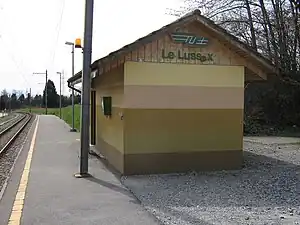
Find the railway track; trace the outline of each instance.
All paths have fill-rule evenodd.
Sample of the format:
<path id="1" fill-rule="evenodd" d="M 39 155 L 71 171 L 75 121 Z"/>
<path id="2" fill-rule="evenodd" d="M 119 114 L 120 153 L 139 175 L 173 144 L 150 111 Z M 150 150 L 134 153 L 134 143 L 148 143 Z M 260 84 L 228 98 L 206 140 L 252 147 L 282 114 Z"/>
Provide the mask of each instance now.
<path id="1" fill-rule="evenodd" d="M 20 117 L 24 115 L 22 114 L 16 113 L 18 114 L 15 114 L 11 116 L 6 116 L 9 118 L 7 119 L 0 118 L 0 132 L 6 128 L 10 124 L 17 120 Z"/>
<path id="2" fill-rule="evenodd" d="M 23 130 L 29 122 L 31 119 L 32 115 L 30 114 L 25 113 L 23 114 L 19 114 L 19 116 L 15 117 L 8 121 L 5 121 L 4 124 L 2 124 L 0 131 L 0 156 L 3 154 L 14 141 Z"/>

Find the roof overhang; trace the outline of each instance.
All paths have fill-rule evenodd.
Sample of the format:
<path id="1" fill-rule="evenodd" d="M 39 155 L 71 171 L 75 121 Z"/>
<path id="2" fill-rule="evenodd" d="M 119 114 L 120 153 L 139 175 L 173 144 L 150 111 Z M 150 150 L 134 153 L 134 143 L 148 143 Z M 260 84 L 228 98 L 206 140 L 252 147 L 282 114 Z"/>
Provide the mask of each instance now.
<path id="1" fill-rule="evenodd" d="M 256 51 L 246 44 L 237 39 L 238 38 L 231 34 L 221 27 L 217 25 L 212 21 L 202 16 L 196 15 L 195 17 L 197 21 L 209 30 L 210 30 L 218 36 L 220 37 L 227 42 L 236 47 L 247 54 L 255 61 L 263 67 L 265 72 L 268 77 L 273 75 L 277 75 L 280 73 L 279 72 L 270 60 L 269 60 Z"/>
<path id="2" fill-rule="evenodd" d="M 79 71 L 79 72 L 75 74 L 75 75 L 70 78 L 69 78 L 67 82 L 73 86 L 82 82 L 82 71 Z M 97 76 L 98 72 L 98 70 L 96 69 L 92 71 L 90 76 L 91 80 Z"/>
<path id="3" fill-rule="evenodd" d="M 260 66 L 261 70 L 265 75 L 260 77 L 263 80 L 269 79 L 275 75 L 279 75 L 279 72 L 270 60 L 269 60 L 234 36 L 229 33 L 224 29 L 216 24 L 211 20 L 201 15 L 201 13 L 199 10 L 195 10 L 179 19 L 151 33 L 146 36 L 139 39 L 111 53 L 104 57 L 97 60 L 92 63 L 91 68 L 92 71 L 91 78 L 92 79 L 96 76 L 100 75 L 100 69 L 103 69 L 106 62 L 113 60 L 141 46 L 158 38 L 173 29 L 179 26 L 195 21 L 201 24 L 209 30 L 218 37 L 220 37 L 224 42 L 228 43 L 233 46 L 245 55 L 247 55 L 256 64 Z M 75 85 L 82 82 L 82 70 L 75 75 L 69 79 L 68 78 L 68 83 Z"/>

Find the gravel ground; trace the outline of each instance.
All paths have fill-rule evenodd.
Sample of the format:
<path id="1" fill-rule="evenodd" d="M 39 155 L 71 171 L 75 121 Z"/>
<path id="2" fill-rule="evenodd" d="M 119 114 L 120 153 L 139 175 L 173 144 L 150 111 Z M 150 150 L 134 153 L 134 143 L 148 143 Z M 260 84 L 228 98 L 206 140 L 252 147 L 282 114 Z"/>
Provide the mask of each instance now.
<path id="1" fill-rule="evenodd" d="M 4 184 L 9 176 L 10 176 L 11 170 L 12 167 L 20 150 L 26 139 L 27 135 L 34 120 L 34 116 L 29 123 L 27 125 L 22 132 L 17 138 L 15 141 L 4 154 L 0 155 L 0 194 Z"/>
<path id="2" fill-rule="evenodd" d="M 10 115 L 6 116 L 2 116 L 2 118 L 0 115 L 0 124 L 5 121 L 13 117 Z"/>
<path id="3" fill-rule="evenodd" d="M 4 146 L 5 144 L 6 146 L 7 141 L 11 139 L 15 134 L 24 124 L 28 119 L 28 116 L 24 116 L 22 115 L 23 120 L 21 121 L 8 131 L 1 135 L 0 138 L 0 152 Z M 12 125 L 17 121 L 15 120 L 19 120 L 21 118 L 17 117 L 19 118 L 15 119 L 4 126 L 6 127 L 2 129 L 2 127 L 1 126 L 0 132 Z"/>
<path id="4" fill-rule="evenodd" d="M 11 125 L 14 121 L 16 121 L 20 115 L 21 114 L 14 114 L 4 117 L 0 118 L 0 131 L 4 130 L 6 128 Z"/>
<path id="5" fill-rule="evenodd" d="M 6 114 L 5 113 L 1 113 L 0 111 L 0 118 L 6 116 Z"/>
<path id="6" fill-rule="evenodd" d="M 255 225 L 276 224 L 300 224 L 300 145 L 272 145 L 244 142 L 245 167 L 239 171 L 199 172 L 199 173 L 159 175 L 122 177 L 123 184 L 129 188 L 142 203 L 146 209 L 152 213 L 165 224 L 175 225 L 176 224 L 183 225 L 198 224 L 196 225 L 225 224 L 231 225 L 240 224 L 251 224 Z"/>

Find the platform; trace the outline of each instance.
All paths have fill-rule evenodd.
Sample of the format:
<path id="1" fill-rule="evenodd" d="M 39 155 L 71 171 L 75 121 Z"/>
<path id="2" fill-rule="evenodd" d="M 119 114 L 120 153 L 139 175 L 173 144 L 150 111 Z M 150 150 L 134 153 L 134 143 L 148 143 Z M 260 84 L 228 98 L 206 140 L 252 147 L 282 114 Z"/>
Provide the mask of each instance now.
<path id="1" fill-rule="evenodd" d="M 18 159 L 11 178 L 5 191 L 0 203 L 0 224 L 45 225 L 91 225 L 109 225 L 113 224 L 118 225 L 152 225 L 160 223 L 154 217 L 141 206 L 139 201 L 122 185 L 117 177 L 96 157 L 90 155 L 89 164 L 89 171 L 92 177 L 88 178 L 75 178 L 74 175 L 79 170 L 79 155 L 80 145 L 78 133 L 69 132 L 70 127 L 57 117 L 53 116 L 39 116 L 32 128 L 27 142 L 24 146 L 24 148 Z"/>

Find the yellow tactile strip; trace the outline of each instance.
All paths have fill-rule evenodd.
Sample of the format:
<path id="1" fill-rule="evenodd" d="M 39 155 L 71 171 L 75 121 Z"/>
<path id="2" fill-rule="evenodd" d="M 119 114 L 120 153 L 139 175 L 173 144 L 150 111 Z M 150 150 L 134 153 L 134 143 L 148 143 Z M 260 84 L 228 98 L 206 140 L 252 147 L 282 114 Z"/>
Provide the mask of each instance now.
<path id="1" fill-rule="evenodd" d="M 28 182 L 29 175 L 32 157 L 35 143 L 38 125 L 39 121 L 39 116 L 37 119 L 36 125 L 31 142 L 25 165 L 22 175 L 17 193 L 15 199 L 8 224 L 9 225 L 18 225 L 20 224 L 22 215 L 25 197 L 25 194 Z"/>

